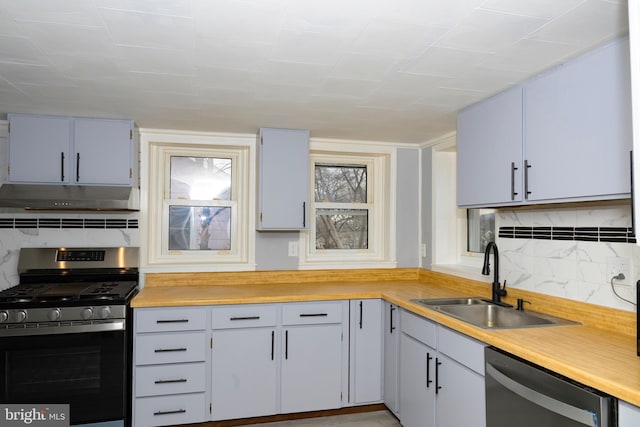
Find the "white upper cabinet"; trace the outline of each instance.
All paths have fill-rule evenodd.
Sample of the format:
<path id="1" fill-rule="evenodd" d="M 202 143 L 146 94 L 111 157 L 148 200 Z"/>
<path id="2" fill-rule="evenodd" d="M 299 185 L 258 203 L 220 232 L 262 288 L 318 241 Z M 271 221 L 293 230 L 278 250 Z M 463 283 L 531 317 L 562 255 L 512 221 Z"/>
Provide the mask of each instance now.
<path id="1" fill-rule="evenodd" d="M 457 152 L 458 206 L 463 207 L 484 207 L 629 198 L 630 194 L 631 108 L 629 58 L 629 41 L 623 37 L 513 88 L 461 111 L 458 117 Z"/>
<path id="2" fill-rule="evenodd" d="M 8 151 L 9 166 L 8 181 L 16 183 L 110 185 L 125 186 L 132 186 L 134 162 L 133 122 L 129 120 L 87 119 L 63 117 L 14 114 L 8 114 L 10 125 Z"/>
<path id="3" fill-rule="evenodd" d="M 506 204 L 522 201 L 522 167 L 522 88 L 516 87 L 495 96 L 483 102 L 472 106 L 460 112 L 457 124 L 457 168 L 458 172 L 457 187 L 458 206 L 464 206 Z"/>
<path id="4" fill-rule="evenodd" d="M 525 130 L 524 135 L 525 158 L 528 162 L 527 199 L 537 201 L 551 201 L 557 199 L 593 199 L 628 198 L 630 191 L 630 152 L 632 148 L 629 49 L 628 39 L 622 39 L 586 54 L 525 84 L 524 89 Z"/>
<path id="5" fill-rule="evenodd" d="M 258 186 L 258 207 L 257 230 L 299 230 L 306 229 L 309 222 L 308 214 L 309 188 L 309 131 L 301 130 L 262 128 L 259 133 L 257 142 Z"/>

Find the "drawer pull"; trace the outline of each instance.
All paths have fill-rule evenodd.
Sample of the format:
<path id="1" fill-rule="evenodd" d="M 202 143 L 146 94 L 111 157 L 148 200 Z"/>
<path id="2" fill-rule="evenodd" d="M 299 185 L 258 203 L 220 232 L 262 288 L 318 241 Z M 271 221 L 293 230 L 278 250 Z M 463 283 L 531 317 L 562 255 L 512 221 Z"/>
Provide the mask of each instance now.
<path id="1" fill-rule="evenodd" d="M 171 380 L 157 380 L 153 383 L 158 384 L 163 384 L 182 383 L 186 383 L 187 381 L 187 379 L 173 379 Z"/>
<path id="2" fill-rule="evenodd" d="M 167 320 L 157 320 L 156 323 L 158 324 L 177 323 L 187 323 L 190 321 L 187 319 L 171 319 Z"/>
<path id="3" fill-rule="evenodd" d="M 187 411 L 183 409 L 178 409 L 180 410 L 166 411 L 158 411 L 153 413 L 154 416 L 169 415 L 182 414 L 187 412 Z"/>
<path id="4" fill-rule="evenodd" d="M 303 313 L 298 316 L 302 317 L 327 317 L 328 315 L 328 313 Z"/>
<path id="5" fill-rule="evenodd" d="M 231 321 L 251 320 L 259 320 L 260 318 L 260 316 L 246 316 L 242 317 L 231 317 L 230 320 Z"/>
<path id="6" fill-rule="evenodd" d="M 174 352 L 186 352 L 187 350 L 187 348 L 171 348 L 167 349 L 155 349 L 154 351 L 155 353 Z"/>

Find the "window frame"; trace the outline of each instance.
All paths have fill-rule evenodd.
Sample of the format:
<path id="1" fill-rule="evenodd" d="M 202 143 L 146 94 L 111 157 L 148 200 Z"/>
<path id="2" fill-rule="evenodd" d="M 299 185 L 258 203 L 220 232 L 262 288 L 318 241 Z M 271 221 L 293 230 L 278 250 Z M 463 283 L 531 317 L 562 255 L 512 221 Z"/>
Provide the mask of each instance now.
<path id="1" fill-rule="evenodd" d="M 249 140 L 240 144 L 231 137 L 217 137 L 209 135 L 187 135 L 187 141 L 182 140 L 179 134 L 168 141 L 148 140 L 148 204 L 145 210 L 146 215 L 145 240 L 148 248 L 141 264 L 151 271 L 238 271 L 255 269 L 253 250 L 254 238 L 250 231 L 254 228 L 254 217 L 250 215 L 254 193 L 249 184 L 254 176 L 250 173 L 251 167 L 250 147 Z M 231 207 L 231 248 L 227 250 L 168 250 L 169 224 L 169 206 L 198 206 Z M 231 200 L 217 200 L 207 203 L 197 200 L 170 199 L 170 165 L 172 156 L 228 158 L 232 161 L 231 192 Z"/>
<path id="2" fill-rule="evenodd" d="M 391 268 L 396 266 L 394 245 L 391 244 L 395 235 L 395 211 L 389 207 L 395 206 L 395 197 L 390 190 L 392 178 L 396 174 L 391 165 L 395 165 L 395 150 L 365 145 L 359 146 L 359 151 L 351 149 L 347 152 L 338 149 L 339 144 L 332 144 L 330 148 L 318 143 L 310 149 L 310 186 L 309 190 L 310 200 L 309 214 L 311 218 L 308 229 L 300 233 L 300 252 L 299 269 L 356 268 Z M 317 208 L 348 208 L 368 210 L 368 249 L 339 249 L 317 250 L 315 237 L 316 227 L 316 212 Z M 367 169 L 367 203 L 328 203 L 315 201 L 315 164 L 345 166 L 365 165 Z"/>

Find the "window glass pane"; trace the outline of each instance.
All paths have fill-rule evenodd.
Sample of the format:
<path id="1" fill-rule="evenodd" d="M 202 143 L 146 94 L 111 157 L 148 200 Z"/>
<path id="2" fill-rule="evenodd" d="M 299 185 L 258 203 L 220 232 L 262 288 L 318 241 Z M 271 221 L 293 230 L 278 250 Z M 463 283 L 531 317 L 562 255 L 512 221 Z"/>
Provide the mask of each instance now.
<path id="1" fill-rule="evenodd" d="M 230 232 L 231 222 L 230 216 L 232 208 L 226 207 L 192 206 L 169 206 L 169 250 L 231 250 Z"/>
<path id="2" fill-rule="evenodd" d="M 170 194 L 170 199 L 201 200 L 231 200 L 231 159 L 202 157 L 192 157 L 172 156 L 170 160 L 171 167 Z"/>
<path id="3" fill-rule="evenodd" d="M 316 249 L 368 249 L 368 212 L 366 209 L 362 210 L 344 209 L 316 209 Z"/>
<path id="4" fill-rule="evenodd" d="M 491 209 L 467 209 L 467 250 L 470 252 L 475 252 L 484 253 L 487 243 L 495 241 L 495 210 Z"/>
<path id="5" fill-rule="evenodd" d="M 315 201 L 320 202 L 355 203 L 367 203 L 367 166 L 341 165 L 326 165 L 316 164 L 315 169 Z"/>

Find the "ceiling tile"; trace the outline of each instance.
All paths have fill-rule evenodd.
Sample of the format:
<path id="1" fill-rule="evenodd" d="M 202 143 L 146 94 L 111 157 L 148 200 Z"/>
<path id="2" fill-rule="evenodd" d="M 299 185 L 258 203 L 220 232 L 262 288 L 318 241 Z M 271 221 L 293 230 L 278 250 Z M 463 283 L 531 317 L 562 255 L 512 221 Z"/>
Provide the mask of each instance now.
<path id="1" fill-rule="evenodd" d="M 31 40 L 25 37 L 7 36 L 0 35 L 0 63 L 17 63 L 37 65 L 45 65 L 50 62 L 44 55 L 43 51 L 38 48 Z"/>
<path id="2" fill-rule="evenodd" d="M 423 74 L 448 77 L 455 77 L 465 73 L 468 68 L 476 66 L 487 59 L 491 55 L 486 53 L 455 49 L 439 47 L 434 46 L 426 51 L 421 57 L 407 64 L 402 71 L 414 74 Z"/>
<path id="3" fill-rule="evenodd" d="M 610 39 L 617 35 L 622 35 L 628 31 L 628 14 L 626 8 L 612 2 L 601 0 L 586 0 L 576 8 L 552 21 L 529 37 L 536 40 L 571 44 L 582 46 L 586 48 Z"/>
<path id="4" fill-rule="evenodd" d="M 133 11 L 161 15 L 181 17 L 193 17 L 192 0 L 92 0 L 96 7 L 108 9 L 113 9 L 127 11 Z"/>
<path id="5" fill-rule="evenodd" d="M 475 10 L 458 25 L 441 38 L 436 44 L 439 47 L 443 47 L 468 50 L 472 51 L 495 52 L 513 45 L 517 41 L 544 25 L 548 20 L 520 15 L 483 10 Z"/>
<path id="6" fill-rule="evenodd" d="M 87 25 L 89 26 L 100 25 L 101 20 L 92 1 L 81 0 L 48 1 L 46 0 L 5 0 L 0 3 L 0 9 L 9 15 L 13 20 L 53 23 L 76 25 Z"/>
<path id="7" fill-rule="evenodd" d="M 32 42 L 48 53 L 72 53 L 78 55 L 88 54 L 92 55 L 99 51 L 101 55 L 110 56 L 115 56 L 115 49 L 105 28 L 51 23 L 22 22 L 24 34 L 28 36 Z"/>
<path id="8" fill-rule="evenodd" d="M 392 57 L 348 53 L 342 57 L 329 73 L 331 77 L 362 80 L 376 81 L 380 81 L 385 78 L 398 62 L 398 58 Z"/>
<path id="9" fill-rule="evenodd" d="M 481 7 L 485 9 L 542 18 L 548 19 L 552 19 L 560 16 L 584 2 L 584 0 L 547 0 L 525 1 L 501 0 L 485 0 Z"/>
<path id="10" fill-rule="evenodd" d="M 277 42 L 269 56 L 270 59 L 277 61 L 284 61 L 324 65 L 334 65 L 340 57 L 342 52 L 338 47 L 344 47 L 345 43 L 345 38 L 337 35 L 306 32 L 298 32 L 285 30 L 280 33 Z"/>
<path id="11" fill-rule="evenodd" d="M 193 75 L 195 71 L 195 63 L 193 51 L 185 50 L 177 50 L 146 48 L 130 46 L 118 46 L 117 48 L 121 67 L 125 70 L 132 71 L 186 75 Z"/>
<path id="12" fill-rule="evenodd" d="M 198 67 L 205 67 L 222 68 L 242 70 L 257 72 L 261 71 L 264 67 L 271 50 L 271 45 L 255 42 L 230 41 L 208 38 L 198 39 L 196 50 L 196 59 Z"/>

